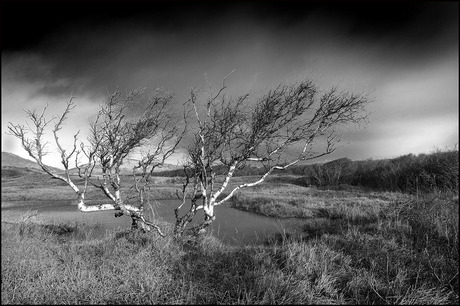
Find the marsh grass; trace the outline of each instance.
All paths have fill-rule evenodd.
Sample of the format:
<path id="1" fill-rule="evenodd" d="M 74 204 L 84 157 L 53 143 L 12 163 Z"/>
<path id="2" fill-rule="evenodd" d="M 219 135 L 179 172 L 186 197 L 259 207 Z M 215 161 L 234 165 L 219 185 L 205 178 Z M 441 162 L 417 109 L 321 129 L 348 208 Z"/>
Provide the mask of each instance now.
<path id="1" fill-rule="evenodd" d="M 267 185 L 256 188 L 246 189 L 232 197 L 231 202 L 232 207 L 242 210 L 277 218 L 304 218 L 323 217 L 333 219 L 337 219 L 342 218 L 355 220 L 356 219 L 376 220 L 383 208 L 397 197 L 393 194 L 388 192 L 379 194 L 374 192 L 345 191 L 322 190 L 315 188 L 308 188 L 290 185 L 280 185 L 278 186 Z"/>
<path id="2" fill-rule="evenodd" d="M 246 191 L 235 198 L 233 203 L 234 207 L 268 216 L 281 218 L 292 217 L 305 218 L 303 233 L 282 233 L 268 239 L 267 244 L 286 244 L 300 248 L 306 248 L 313 239 L 325 244 L 342 256 L 346 255 L 347 260 L 341 261 L 353 275 L 347 274 L 345 283 L 339 276 L 337 282 L 341 283 L 344 289 L 340 298 L 360 304 L 444 304 L 458 301 L 459 284 L 458 271 L 458 215 L 458 195 L 451 193 L 438 193 L 426 194 L 422 197 L 387 192 L 383 193 L 365 192 L 358 195 L 355 191 L 345 191 L 309 190 L 291 186 L 291 188 L 280 190 L 276 188 L 253 190 Z"/>
<path id="3" fill-rule="evenodd" d="M 155 296 L 159 294 L 163 286 L 168 286 L 170 278 L 169 270 L 172 266 L 173 255 L 178 253 L 163 238 L 161 243 L 157 237 L 150 235 L 143 236 L 121 232 L 109 235 L 103 239 L 94 239 L 88 238 L 81 240 L 75 233 L 77 228 L 51 224 L 41 225 L 30 223 L 22 228 L 16 225 L 2 223 L 2 303 L 64 304 L 111 303 L 143 303 L 143 301 L 158 301 Z M 162 254 L 166 249 L 169 254 Z"/>

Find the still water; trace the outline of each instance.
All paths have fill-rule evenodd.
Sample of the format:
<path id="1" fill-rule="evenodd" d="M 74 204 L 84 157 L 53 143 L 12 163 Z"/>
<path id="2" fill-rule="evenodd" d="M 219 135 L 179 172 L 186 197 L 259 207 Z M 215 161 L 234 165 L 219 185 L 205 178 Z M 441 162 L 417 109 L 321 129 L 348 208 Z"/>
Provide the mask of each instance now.
<path id="1" fill-rule="evenodd" d="M 224 205 L 215 207 L 216 220 L 212 224 L 210 229 L 213 235 L 220 239 L 224 243 L 233 245 L 242 244 L 262 244 L 268 237 L 287 232 L 295 232 L 300 231 L 304 222 L 300 219 L 280 219 L 270 218 L 232 208 L 228 205 Z M 44 203 L 36 202 L 32 205 L 27 205 L 20 207 L 13 205 L 2 208 L 2 215 L 6 215 L 11 220 L 18 219 L 20 215 L 27 211 L 36 210 L 39 214 L 39 218 L 46 221 L 65 222 L 77 222 L 80 224 L 98 224 L 99 226 L 90 233 L 95 237 L 104 237 L 107 232 L 119 229 L 128 229 L 131 225 L 131 218 L 124 216 L 115 219 L 113 211 L 108 211 L 89 213 L 80 213 L 75 205 L 71 205 L 72 201 L 56 201 L 56 203 Z M 179 205 L 179 200 L 158 200 L 152 203 L 157 219 L 174 224 L 175 221 L 173 209 Z M 199 210 L 192 225 L 197 223 L 203 220 L 203 211 Z M 181 210 L 181 216 L 186 211 L 190 204 L 187 202 Z"/>

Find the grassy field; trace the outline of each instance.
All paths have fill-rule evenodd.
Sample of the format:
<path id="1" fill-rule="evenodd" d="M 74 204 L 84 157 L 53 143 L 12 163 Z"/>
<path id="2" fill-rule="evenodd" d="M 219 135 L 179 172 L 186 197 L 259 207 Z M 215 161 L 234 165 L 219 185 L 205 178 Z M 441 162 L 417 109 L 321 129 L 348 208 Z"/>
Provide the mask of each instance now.
<path id="1" fill-rule="evenodd" d="M 248 189 L 243 190 L 237 194 L 231 199 L 232 207 L 270 217 L 283 218 L 302 218 L 325 217 L 333 219 L 340 218 L 345 215 L 347 219 L 355 219 L 362 218 L 372 220 L 377 219 L 384 206 L 397 199 L 409 198 L 401 194 L 397 194 L 388 192 L 378 192 L 366 191 L 355 188 L 343 188 L 340 190 L 319 189 L 315 187 L 302 187 L 286 183 L 277 184 L 273 183 L 267 183 Z"/>
<path id="2" fill-rule="evenodd" d="M 47 224 L 29 217 L 15 224 L 2 221 L 1 257 L 2 267 L 2 304 L 179 304 L 210 303 L 231 304 L 459 304 L 458 211 L 458 194 L 433 193 L 422 196 L 410 196 L 399 193 L 379 192 L 344 186 L 331 190 L 297 186 L 285 180 L 272 180 L 255 188 L 244 190 L 233 199 L 232 204 L 236 208 L 277 218 L 300 217 L 306 219 L 303 231 L 294 233 L 287 232 L 268 239 L 263 246 L 227 246 L 208 234 L 196 239 L 172 240 L 172 224 L 162 224 L 168 234 L 164 239 L 156 235 L 127 232 L 113 232 L 100 239 L 91 238 L 76 224 Z M 20 203 L 34 198 L 67 197 L 54 191 L 73 193 L 58 184 L 51 186 L 31 180 L 27 191 L 19 187 L 13 178 L 2 178 L 2 200 Z M 172 196 L 180 183 L 173 181 L 157 181 L 158 198 Z"/>

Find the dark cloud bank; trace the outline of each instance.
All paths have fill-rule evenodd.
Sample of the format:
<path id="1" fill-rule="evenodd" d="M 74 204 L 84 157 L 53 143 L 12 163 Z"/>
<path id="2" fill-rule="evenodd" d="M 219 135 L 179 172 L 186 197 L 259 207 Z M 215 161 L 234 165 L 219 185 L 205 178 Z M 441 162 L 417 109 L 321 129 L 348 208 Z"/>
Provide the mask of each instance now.
<path id="1" fill-rule="evenodd" d="M 163 83 L 157 85 L 170 85 L 183 75 L 192 83 L 203 77 L 203 73 L 221 65 L 220 76 L 234 68 L 241 69 L 258 58 L 244 58 L 244 53 L 251 54 L 251 49 L 263 44 L 259 56 L 270 59 L 277 58 L 295 61 L 299 49 L 307 51 L 316 48 L 336 48 L 337 57 L 348 49 L 381 48 L 392 53 L 379 60 L 397 66 L 419 65 L 429 57 L 439 56 L 454 46 L 458 47 L 458 34 L 457 3 L 381 2 L 371 1 L 365 2 L 255 1 L 72 1 L 2 1 L 2 58 L 7 70 L 9 60 L 21 61 L 17 53 L 34 54 L 39 61 L 34 70 L 26 62 L 23 67 L 16 61 L 16 77 L 27 80 L 44 77 L 54 84 L 59 79 L 67 78 L 75 86 L 82 86 L 81 90 L 105 90 L 107 86 L 145 86 L 148 81 Z M 60 83 L 44 88 L 45 93 L 53 94 L 60 91 L 68 92 L 73 86 Z M 139 71 L 150 69 L 158 71 L 148 75 L 148 80 L 138 80 Z M 46 66 L 46 71 L 41 70 L 40 63 Z M 271 63 L 263 63 L 267 68 Z"/>

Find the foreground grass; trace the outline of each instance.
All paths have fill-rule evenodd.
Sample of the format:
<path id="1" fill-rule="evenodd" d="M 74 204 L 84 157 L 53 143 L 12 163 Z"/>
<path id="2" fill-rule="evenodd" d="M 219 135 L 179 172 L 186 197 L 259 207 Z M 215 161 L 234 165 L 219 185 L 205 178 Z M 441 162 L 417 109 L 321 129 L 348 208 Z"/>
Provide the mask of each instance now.
<path id="1" fill-rule="evenodd" d="M 458 304 L 459 285 L 458 264 L 458 196 L 455 200 L 436 197 L 414 200 L 409 200 L 388 194 L 373 198 L 379 203 L 375 214 L 368 213 L 368 217 L 360 219 L 352 206 L 320 219 L 319 223 L 306 222 L 303 234 L 278 236 L 263 246 L 225 246 L 210 235 L 178 242 L 168 238 L 160 238 L 156 235 L 125 232 L 112 233 L 103 239 L 92 239 L 84 235 L 78 225 L 42 224 L 25 219 L 19 224 L 2 223 L 2 304 L 151 304 L 155 303 L 180 304 L 291 304 Z M 171 234 L 171 225 L 164 224 L 167 233 Z M 323 195 L 325 199 L 335 199 L 332 192 L 330 197 Z"/>

